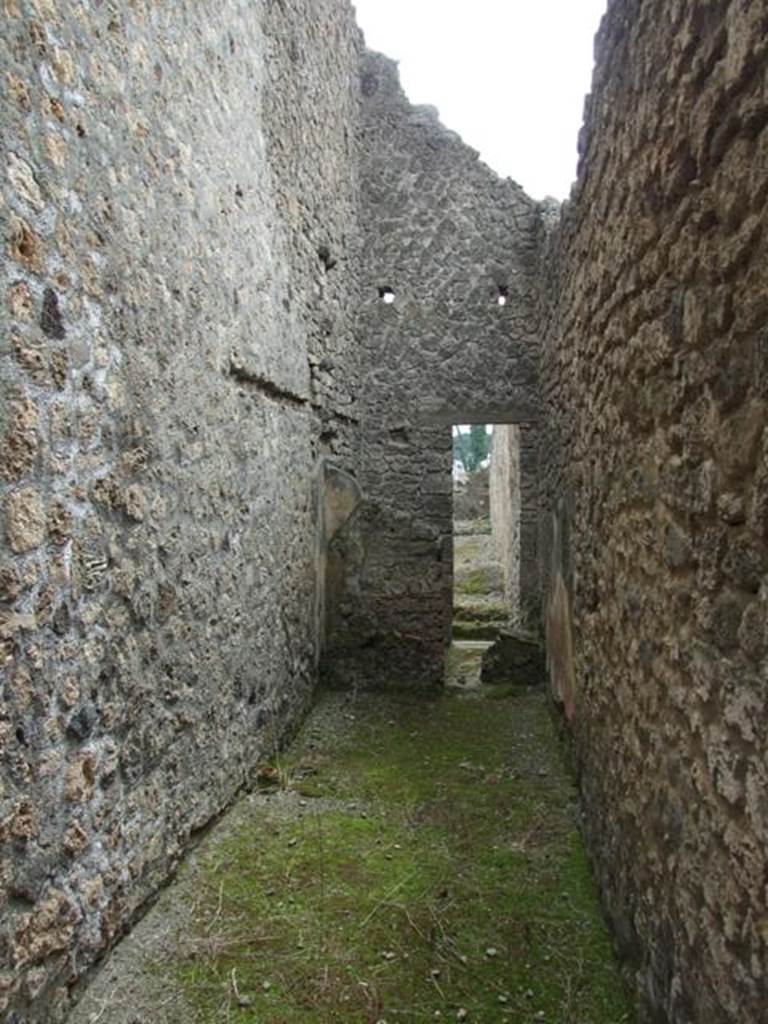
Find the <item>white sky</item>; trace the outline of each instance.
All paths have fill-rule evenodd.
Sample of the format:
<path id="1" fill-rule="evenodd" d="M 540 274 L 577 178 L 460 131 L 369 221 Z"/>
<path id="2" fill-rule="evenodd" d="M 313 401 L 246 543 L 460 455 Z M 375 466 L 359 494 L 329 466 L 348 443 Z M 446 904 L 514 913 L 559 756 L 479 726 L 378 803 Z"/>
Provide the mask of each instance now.
<path id="1" fill-rule="evenodd" d="M 581 125 L 584 96 L 589 91 L 593 56 L 592 42 L 607 0 L 375 0 L 353 0 L 368 46 L 400 61 L 401 83 L 413 104 L 429 103 L 440 109 L 441 121 L 481 153 L 481 158 L 499 173 L 517 180 L 534 199 L 567 197 L 575 173 L 577 135 Z"/>

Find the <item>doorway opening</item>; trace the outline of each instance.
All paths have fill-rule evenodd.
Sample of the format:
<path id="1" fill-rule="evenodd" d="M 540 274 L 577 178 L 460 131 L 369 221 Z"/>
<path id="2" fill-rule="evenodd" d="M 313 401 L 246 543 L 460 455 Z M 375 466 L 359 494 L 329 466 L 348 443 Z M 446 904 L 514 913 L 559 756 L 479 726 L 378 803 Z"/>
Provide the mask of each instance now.
<path id="1" fill-rule="evenodd" d="M 448 664 L 448 682 L 466 686 L 479 684 L 481 655 L 502 633 L 520 625 L 521 510 L 520 427 L 510 423 L 480 424 L 454 424 L 453 432 L 453 642 Z"/>

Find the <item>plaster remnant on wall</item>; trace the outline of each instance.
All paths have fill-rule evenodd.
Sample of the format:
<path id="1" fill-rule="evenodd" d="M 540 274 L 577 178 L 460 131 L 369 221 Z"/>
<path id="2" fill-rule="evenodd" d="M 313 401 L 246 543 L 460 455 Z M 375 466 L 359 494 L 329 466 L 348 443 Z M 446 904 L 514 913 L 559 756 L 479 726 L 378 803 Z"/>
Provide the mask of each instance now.
<path id="1" fill-rule="evenodd" d="M 324 481 L 323 496 L 323 532 L 325 544 L 329 544 L 348 521 L 359 505 L 361 500 L 360 488 L 354 478 L 335 467 L 325 464 L 323 476 Z"/>

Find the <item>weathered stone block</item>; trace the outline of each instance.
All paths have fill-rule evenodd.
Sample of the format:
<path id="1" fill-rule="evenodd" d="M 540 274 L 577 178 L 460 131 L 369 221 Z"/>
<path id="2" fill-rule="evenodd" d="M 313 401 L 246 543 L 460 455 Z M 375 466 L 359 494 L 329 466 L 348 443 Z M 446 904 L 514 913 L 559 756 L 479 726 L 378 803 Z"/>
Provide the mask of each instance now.
<path id="1" fill-rule="evenodd" d="M 34 549 L 44 542 L 46 531 L 46 521 L 44 505 L 40 495 L 34 488 L 28 487 L 11 494 L 7 500 L 7 535 L 11 549 L 16 552 L 22 552 Z"/>
<path id="2" fill-rule="evenodd" d="M 483 683 L 518 683 L 522 685 L 539 685 L 545 681 L 546 666 L 544 654 L 541 644 L 535 637 L 521 633 L 501 629 L 497 640 L 483 653 L 480 677 Z"/>

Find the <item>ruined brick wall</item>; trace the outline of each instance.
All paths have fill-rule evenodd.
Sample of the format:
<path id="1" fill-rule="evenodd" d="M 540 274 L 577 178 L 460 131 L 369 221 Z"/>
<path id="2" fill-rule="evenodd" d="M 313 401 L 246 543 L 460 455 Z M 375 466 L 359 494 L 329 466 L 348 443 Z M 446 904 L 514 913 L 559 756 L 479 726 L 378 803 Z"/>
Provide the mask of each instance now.
<path id="1" fill-rule="evenodd" d="M 572 724 L 587 814 L 586 823 L 604 897 L 625 955 L 632 958 L 651 1019 L 678 1024 L 720 1024 L 763 1020 L 768 1003 L 766 870 L 768 730 L 765 694 L 768 597 L 768 234 L 768 10 L 765 3 L 719 0 L 678 3 L 613 0 L 599 35 L 594 88 L 582 137 L 579 181 L 544 265 L 561 258 L 542 289 L 553 313 L 543 366 L 543 448 L 548 454 L 544 485 L 546 555 L 551 567 L 547 611 L 552 679 Z"/>
<path id="2" fill-rule="evenodd" d="M 362 299 L 358 325 L 363 363 L 361 404 L 361 488 L 365 498 L 347 541 L 347 589 L 329 665 L 342 681 L 439 682 L 450 625 L 452 597 L 451 422 L 534 421 L 537 415 L 535 290 L 531 274 L 535 261 L 536 207 L 511 180 L 500 180 L 455 134 L 442 127 L 433 108 L 411 106 L 400 88 L 395 63 L 377 54 L 368 54 L 363 68 L 362 227 L 365 244 L 361 275 Z M 508 299 L 504 306 L 497 303 L 501 288 Z M 385 302 L 389 289 L 395 301 Z"/>
<path id="3" fill-rule="evenodd" d="M 355 130 L 358 108 L 358 36 L 348 3 L 333 0 L 261 5 L 238 0 L 182 0 L 176 3 L 6 0 L 0 7 L 0 65 L 4 164 L 1 173 L 0 508 L 2 523 L 0 634 L 0 1016 L 18 1021 L 60 1020 L 71 988 L 175 866 L 190 836 L 223 808 L 308 702 L 317 656 L 318 487 L 324 457 L 343 470 L 354 469 L 356 264 L 358 253 Z"/>

